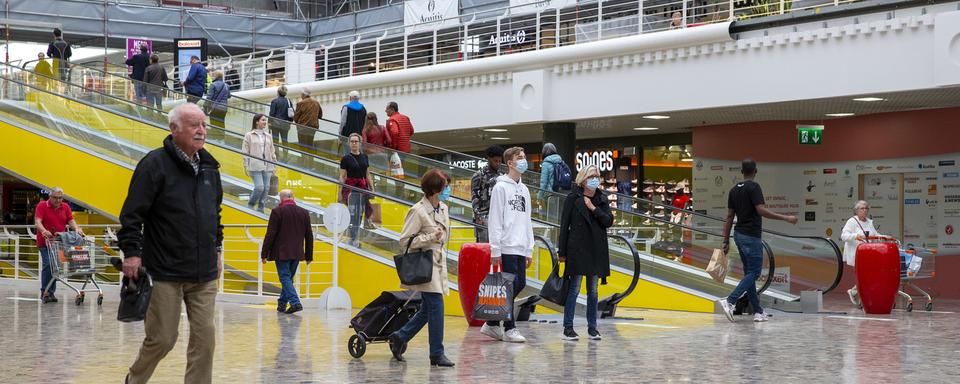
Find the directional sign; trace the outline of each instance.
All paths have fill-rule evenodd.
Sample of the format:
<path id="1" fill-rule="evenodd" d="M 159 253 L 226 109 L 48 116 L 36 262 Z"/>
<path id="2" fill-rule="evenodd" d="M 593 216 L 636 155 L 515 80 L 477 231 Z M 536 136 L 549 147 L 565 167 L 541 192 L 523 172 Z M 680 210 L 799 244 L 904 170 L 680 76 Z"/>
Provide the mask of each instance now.
<path id="1" fill-rule="evenodd" d="M 799 144 L 804 145 L 820 145 L 823 141 L 823 135 L 824 125 L 797 125 L 798 137 Z"/>

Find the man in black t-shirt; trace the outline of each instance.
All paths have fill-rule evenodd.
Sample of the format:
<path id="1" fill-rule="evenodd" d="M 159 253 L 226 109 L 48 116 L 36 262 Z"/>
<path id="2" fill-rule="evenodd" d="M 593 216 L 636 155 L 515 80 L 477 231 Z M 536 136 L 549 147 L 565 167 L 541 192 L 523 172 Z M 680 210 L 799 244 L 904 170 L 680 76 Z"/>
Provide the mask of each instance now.
<path id="1" fill-rule="evenodd" d="M 763 256 L 763 244 L 761 239 L 762 227 L 762 217 L 797 224 L 797 218 L 792 215 L 784 215 L 773 212 L 766 208 L 762 189 L 754 180 L 757 173 L 757 166 L 755 161 L 749 158 L 742 161 L 741 171 L 744 177 L 743 181 L 736 184 L 730 191 L 728 197 L 728 213 L 723 230 L 723 252 L 728 254 L 730 232 L 735 216 L 737 220 L 734 236 L 743 266 L 744 276 L 734 290 L 728 297 L 719 299 L 718 302 L 729 321 L 734 322 L 733 313 L 734 304 L 744 293 L 755 312 L 754 322 L 764 322 L 768 320 L 760 305 L 756 287 L 756 281 L 761 272 Z"/>

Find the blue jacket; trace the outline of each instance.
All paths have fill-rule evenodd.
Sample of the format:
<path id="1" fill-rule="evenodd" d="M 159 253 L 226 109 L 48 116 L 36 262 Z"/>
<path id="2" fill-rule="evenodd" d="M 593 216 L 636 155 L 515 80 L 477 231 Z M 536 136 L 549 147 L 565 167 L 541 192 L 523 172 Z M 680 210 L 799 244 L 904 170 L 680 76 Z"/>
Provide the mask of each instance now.
<path id="1" fill-rule="evenodd" d="M 191 65 L 189 73 L 184 81 L 186 83 L 185 87 L 186 93 L 197 96 L 201 96 L 205 93 L 206 89 L 207 70 L 201 63 L 196 63 Z"/>
<path id="2" fill-rule="evenodd" d="M 547 191 L 553 191 L 554 175 L 554 165 L 563 161 L 559 154 L 553 154 L 546 157 L 541 164 L 540 183 L 540 190 L 538 193 L 538 197 L 543 203 L 548 194 Z"/>

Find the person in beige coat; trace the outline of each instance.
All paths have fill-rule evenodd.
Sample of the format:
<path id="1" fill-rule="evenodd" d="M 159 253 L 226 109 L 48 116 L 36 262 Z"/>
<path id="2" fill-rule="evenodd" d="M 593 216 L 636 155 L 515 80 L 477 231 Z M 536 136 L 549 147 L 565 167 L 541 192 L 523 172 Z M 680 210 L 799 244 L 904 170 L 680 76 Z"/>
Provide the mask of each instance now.
<path id="1" fill-rule="evenodd" d="M 245 134 L 242 145 L 242 152 L 246 155 L 243 160 L 245 172 L 253 179 L 254 187 L 247 206 L 252 210 L 256 206 L 257 211 L 264 212 L 264 206 L 275 168 L 274 164 L 277 160 L 271 135 L 267 128 L 267 117 L 262 114 L 256 114 L 253 119 L 253 126 L 251 131 Z"/>
<path id="2" fill-rule="evenodd" d="M 410 208 L 405 218 L 399 242 L 402 249 L 406 249 L 409 241 L 411 250 L 428 249 L 432 251 L 434 258 L 432 278 L 429 282 L 413 286 L 401 286 L 421 293 L 422 301 L 420 310 L 400 329 L 389 336 L 390 347 L 394 357 L 399 361 L 404 361 L 402 354 L 405 349 L 405 344 L 422 329 L 424 325 L 428 325 L 430 360 L 431 366 L 451 367 L 455 365 L 444 356 L 443 337 L 444 307 L 443 296 L 449 294 L 445 252 L 444 246 L 449 238 L 449 221 L 448 208 L 444 201 L 450 198 L 450 177 L 438 169 L 431 169 L 421 177 L 421 188 L 424 193 L 424 198 Z"/>

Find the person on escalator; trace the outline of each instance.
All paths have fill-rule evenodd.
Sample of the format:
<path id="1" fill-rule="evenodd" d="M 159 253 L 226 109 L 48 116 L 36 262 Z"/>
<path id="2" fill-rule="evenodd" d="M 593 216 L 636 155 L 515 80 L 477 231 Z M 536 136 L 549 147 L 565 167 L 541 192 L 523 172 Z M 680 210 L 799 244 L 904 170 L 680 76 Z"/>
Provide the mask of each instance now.
<path id="1" fill-rule="evenodd" d="M 475 173 L 471 179 L 471 196 L 473 216 L 473 221 L 475 225 L 475 235 L 477 243 L 484 243 L 489 242 L 488 230 L 486 227 L 488 224 L 488 216 L 490 208 L 490 197 L 497 178 L 501 176 L 500 168 L 503 158 L 504 149 L 496 144 L 487 148 L 486 152 L 487 164 Z"/>
<path id="2" fill-rule="evenodd" d="M 723 252 L 728 254 L 730 232 L 734 219 L 737 219 L 734 236 L 743 266 L 744 274 L 737 286 L 728 297 L 719 299 L 718 302 L 728 320 L 734 323 L 733 310 L 735 302 L 745 294 L 755 314 L 754 322 L 764 322 L 768 320 L 760 305 L 755 282 L 760 275 L 763 261 L 762 217 L 797 224 L 796 216 L 779 214 L 766 208 L 762 188 L 754 180 L 757 174 L 757 163 L 749 158 L 742 160 L 741 170 L 744 180 L 734 185 L 728 195 L 728 212 L 723 229 Z"/>
<path id="3" fill-rule="evenodd" d="M 579 337 L 572 327 L 581 283 L 585 278 L 587 286 L 587 305 L 586 312 L 589 340 L 600 340 L 601 336 L 597 329 L 598 280 L 602 279 L 606 284 L 606 277 L 610 275 L 607 229 L 613 224 L 613 217 L 608 200 L 600 190 L 600 174 L 595 165 L 590 165 L 580 171 L 577 176 L 573 190 L 563 202 L 558 247 L 558 257 L 560 262 L 565 262 L 564 276 L 570 279 L 566 302 L 564 306 L 563 340 L 578 340 Z"/>
<path id="4" fill-rule="evenodd" d="M 274 141 L 286 146 L 289 141 L 289 137 L 290 123 L 295 116 L 294 107 L 291 101 L 286 98 L 288 91 L 287 86 L 280 86 L 277 90 L 277 97 L 271 101 L 269 110 L 270 124 L 270 130 Z"/>
<path id="5" fill-rule="evenodd" d="M 868 202 L 861 200 L 855 203 L 854 208 L 855 215 L 848 220 L 842 230 L 841 239 L 844 243 L 843 258 L 846 263 L 852 267 L 855 267 L 856 255 L 856 250 L 859 245 L 865 242 L 866 237 L 871 236 L 880 236 L 874 225 L 873 220 L 868 217 L 870 207 Z M 852 303 L 857 306 L 861 306 L 857 286 L 855 285 L 847 291 Z"/>
<path id="6" fill-rule="evenodd" d="M 553 197 L 550 192 L 559 192 L 565 195 L 571 191 L 572 186 L 570 176 L 571 172 L 558 153 L 554 144 L 550 143 L 544 144 L 541 154 L 544 156 L 541 166 L 540 181 L 540 191 L 538 191 L 538 204 L 542 210 L 549 213 L 553 213 L 553 217 L 559 214 L 559 209 L 562 202 L 560 196 Z"/>
<path id="7" fill-rule="evenodd" d="M 298 142 L 300 146 L 309 149 L 314 149 L 314 140 L 316 131 L 319 127 L 319 120 L 323 117 L 323 112 L 320 103 L 311 97 L 311 92 L 305 88 L 301 92 L 301 99 L 296 105 L 293 120 L 298 125 L 297 130 Z"/>
<path id="8" fill-rule="evenodd" d="M 340 136 L 344 137 L 348 137 L 354 133 L 362 135 L 363 128 L 365 125 L 367 117 L 367 112 L 364 106 L 359 102 L 360 98 L 359 92 L 355 91 L 349 91 L 349 102 L 343 106 L 341 110 L 340 132 Z"/>
<path id="9" fill-rule="evenodd" d="M 363 141 L 367 144 L 373 144 L 365 148 L 372 161 L 376 166 L 385 171 L 389 170 L 388 155 L 384 148 L 390 148 L 392 144 L 391 138 L 388 132 L 384 126 L 379 124 L 377 114 L 373 112 L 368 112 L 366 122 L 362 132 Z"/>
<path id="10" fill-rule="evenodd" d="M 526 285 L 525 271 L 531 264 L 534 242 L 531 217 L 531 204 L 529 191 L 526 185 L 521 182 L 521 176 L 529 167 L 522 147 L 512 147 L 504 152 L 503 158 L 509 169 L 508 174 L 498 177 L 491 194 L 488 224 L 492 268 L 498 267 L 502 272 L 514 274 L 513 291 L 514 300 Z M 497 340 L 522 344 L 526 340 L 516 328 L 514 321 L 504 321 L 502 328 L 499 322 L 489 320 L 481 327 L 481 333 Z"/>
<path id="11" fill-rule="evenodd" d="M 159 62 L 159 56 L 155 54 L 150 57 L 151 64 L 145 69 L 143 81 L 147 84 L 146 95 L 148 105 L 162 111 L 162 101 L 167 85 L 168 78 L 166 70 Z"/>
<path id="12" fill-rule="evenodd" d="M 144 76 L 146 69 L 150 64 L 150 54 L 149 54 L 147 45 L 140 45 L 139 49 L 139 53 L 126 60 L 125 64 L 132 67 L 132 71 L 129 77 L 133 80 L 136 101 L 142 104 L 146 104 L 147 100 L 146 91 L 146 85 L 144 82 Z"/>
<path id="13" fill-rule="evenodd" d="M 221 140 L 225 137 L 225 119 L 228 112 L 228 100 L 231 96 L 230 90 L 223 80 L 224 75 L 221 70 L 217 70 L 212 73 L 213 80 L 205 107 L 205 111 L 209 116 L 210 120 L 210 124 L 213 128 L 208 131 L 208 139 Z"/>
<path id="14" fill-rule="evenodd" d="M 193 55 L 190 59 L 191 64 L 188 73 L 182 83 L 183 88 L 188 95 L 187 101 L 191 103 L 195 103 L 201 99 L 207 88 L 206 84 L 207 70 L 205 66 L 200 63 L 200 57 Z"/>
<path id="15" fill-rule="evenodd" d="M 409 117 L 399 112 L 399 105 L 395 102 L 389 102 L 385 110 L 385 112 L 388 117 L 386 126 L 393 142 L 393 148 L 400 152 L 407 153 L 411 152 L 411 138 L 414 133 L 414 128 Z"/>
<path id="16" fill-rule="evenodd" d="M 49 43 L 46 56 L 53 59 L 53 70 L 58 73 L 59 79 L 63 81 L 67 80 L 69 65 L 69 61 L 72 55 L 71 45 L 65 41 L 62 35 L 62 31 L 58 28 L 53 29 L 54 42 Z"/>
<path id="17" fill-rule="evenodd" d="M 357 239 L 360 227 L 360 219 L 372 212 L 372 207 L 368 195 L 359 191 L 366 190 L 372 190 L 373 182 L 372 176 L 369 170 L 369 161 L 367 155 L 361 152 L 362 137 L 358 132 L 348 136 L 350 153 L 342 157 L 340 164 L 340 174 L 339 178 L 341 183 L 355 188 L 341 187 L 339 202 L 349 206 L 351 214 L 351 225 L 348 231 L 351 245 L 359 246 Z M 365 220 L 369 220 L 368 216 Z"/>
<path id="18" fill-rule="evenodd" d="M 244 171 L 254 180 L 254 187 L 248 202 L 248 208 L 263 213 L 266 199 L 269 193 L 277 159 L 271 135 L 267 130 L 267 117 L 262 114 L 256 114 L 253 118 L 251 131 L 245 134 L 242 145 Z"/>

